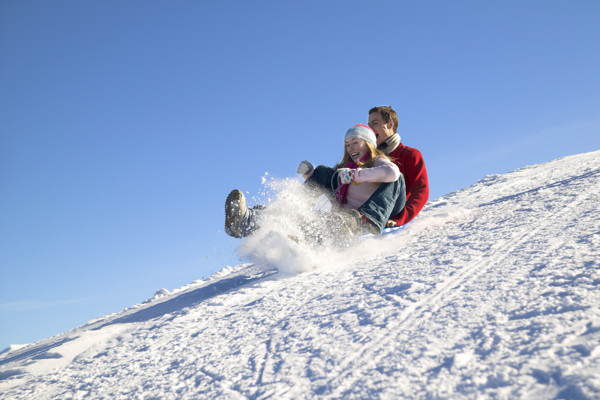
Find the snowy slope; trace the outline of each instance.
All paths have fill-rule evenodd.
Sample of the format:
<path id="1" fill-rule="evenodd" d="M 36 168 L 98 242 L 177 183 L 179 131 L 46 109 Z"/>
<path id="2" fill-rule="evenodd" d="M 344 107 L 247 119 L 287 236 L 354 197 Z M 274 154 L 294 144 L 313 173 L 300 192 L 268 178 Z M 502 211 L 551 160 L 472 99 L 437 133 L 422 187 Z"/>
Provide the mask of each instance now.
<path id="1" fill-rule="evenodd" d="M 173 292 L 161 291 L 147 303 L 99 319 L 61 335 L 0 355 L 0 398 L 5 399 L 202 399 L 407 398 L 600 399 L 600 160 L 600 151 L 560 159 L 498 176 L 488 176 L 472 186 L 429 203 L 417 220 L 402 232 L 363 241 L 341 252 L 327 251 L 312 259 L 303 273 L 295 273 L 285 266 L 295 262 L 286 251 L 270 256 L 269 260 L 225 269 L 207 282 L 196 282 Z M 276 273 L 279 266 L 286 274 Z"/>

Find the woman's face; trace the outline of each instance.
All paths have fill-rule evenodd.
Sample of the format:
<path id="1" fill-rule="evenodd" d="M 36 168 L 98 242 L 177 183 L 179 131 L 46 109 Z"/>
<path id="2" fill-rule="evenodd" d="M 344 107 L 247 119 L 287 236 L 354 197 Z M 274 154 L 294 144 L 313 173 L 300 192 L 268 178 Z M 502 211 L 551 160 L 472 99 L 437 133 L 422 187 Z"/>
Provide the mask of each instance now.
<path id="1" fill-rule="evenodd" d="M 345 139 L 345 146 L 346 150 L 352 159 L 355 163 L 362 159 L 369 150 L 368 146 L 364 140 L 357 137 L 349 137 Z"/>

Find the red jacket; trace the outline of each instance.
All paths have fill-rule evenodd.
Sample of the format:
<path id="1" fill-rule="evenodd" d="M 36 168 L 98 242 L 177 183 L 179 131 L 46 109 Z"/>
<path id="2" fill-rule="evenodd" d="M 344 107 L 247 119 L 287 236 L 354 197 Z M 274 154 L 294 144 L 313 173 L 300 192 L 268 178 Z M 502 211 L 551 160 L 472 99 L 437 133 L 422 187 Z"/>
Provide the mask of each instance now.
<path id="1" fill-rule="evenodd" d="M 396 149 L 389 154 L 404 176 L 406 188 L 406 206 L 398 215 L 390 217 L 400 226 L 406 224 L 416 217 L 425 205 L 429 197 L 429 189 L 427 172 L 423 158 L 420 152 L 416 149 L 404 146 L 401 142 Z"/>

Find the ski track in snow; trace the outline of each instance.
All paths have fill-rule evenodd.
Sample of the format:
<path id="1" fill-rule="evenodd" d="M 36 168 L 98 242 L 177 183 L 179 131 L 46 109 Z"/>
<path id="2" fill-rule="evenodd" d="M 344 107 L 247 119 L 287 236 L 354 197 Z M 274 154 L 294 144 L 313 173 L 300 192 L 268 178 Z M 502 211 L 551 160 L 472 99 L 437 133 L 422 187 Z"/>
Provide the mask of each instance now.
<path id="1" fill-rule="evenodd" d="M 430 202 L 416 221 L 400 232 L 358 242 L 352 247 L 339 252 L 331 250 L 311 258 L 316 264 L 301 274 L 274 275 L 273 266 L 247 264 L 225 270 L 207 282 L 195 283 L 172 293 L 160 293 L 151 301 L 99 319 L 61 335 L 0 355 L 0 399 L 186 399 L 209 398 L 246 399 L 361 399 L 514 398 L 582 400 L 600 398 L 600 276 L 598 251 L 600 244 L 600 151 L 523 168 L 505 175 L 488 176 L 472 186 Z M 279 261 L 283 267 L 292 253 L 282 250 Z"/>

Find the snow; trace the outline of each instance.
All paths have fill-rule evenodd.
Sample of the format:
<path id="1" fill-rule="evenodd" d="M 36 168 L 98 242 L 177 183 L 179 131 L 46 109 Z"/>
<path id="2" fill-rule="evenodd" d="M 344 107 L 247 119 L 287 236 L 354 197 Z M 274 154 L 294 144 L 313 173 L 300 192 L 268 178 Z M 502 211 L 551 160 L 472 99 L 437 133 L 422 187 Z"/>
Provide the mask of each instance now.
<path id="1" fill-rule="evenodd" d="M 430 202 L 414 223 L 395 233 L 360 241 L 339 251 L 326 248 L 311 253 L 272 233 L 261 234 L 281 246 L 271 252 L 264 250 L 266 242 L 243 240 L 240 250 L 251 262 L 224 269 L 206 281 L 197 281 L 173 291 L 162 289 L 146 302 L 28 346 L 15 346 L 0 356 L 0 399 L 196 399 L 200 398 L 261 399 L 411 398 L 600 399 L 600 278 L 598 250 L 600 246 L 600 152 L 596 151 L 531 166 L 503 175 L 488 176 L 469 187 Z"/>

